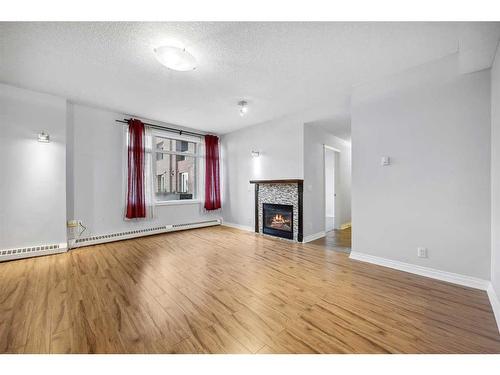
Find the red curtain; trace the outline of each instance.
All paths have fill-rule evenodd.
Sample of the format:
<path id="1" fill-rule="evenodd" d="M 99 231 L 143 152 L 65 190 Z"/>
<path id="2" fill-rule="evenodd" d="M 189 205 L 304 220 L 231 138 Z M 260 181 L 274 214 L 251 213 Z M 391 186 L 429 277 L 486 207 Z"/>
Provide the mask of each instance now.
<path id="1" fill-rule="evenodd" d="M 126 218 L 132 219 L 135 218 L 142 218 L 146 217 L 145 193 L 144 184 L 144 132 L 144 124 L 139 120 L 135 119 L 131 119 L 128 121 L 129 127 L 128 132 L 129 136 L 128 155 L 128 184 L 127 197 Z"/>
<path id="2" fill-rule="evenodd" d="M 215 210 L 221 208 L 220 188 L 219 167 L 219 139 L 217 136 L 209 135 L 205 135 L 205 183 L 205 204 L 204 206 L 206 210 Z"/>

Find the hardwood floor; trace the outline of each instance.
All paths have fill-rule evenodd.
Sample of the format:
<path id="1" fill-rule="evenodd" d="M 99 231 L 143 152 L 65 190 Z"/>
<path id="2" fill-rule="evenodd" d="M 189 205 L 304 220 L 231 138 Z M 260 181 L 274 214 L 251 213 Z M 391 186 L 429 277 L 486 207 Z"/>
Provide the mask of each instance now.
<path id="1" fill-rule="evenodd" d="M 337 229 L 327 232 L 325 236 L 314 241 L 309 244 L 322 246 L 329 249 L 336 250 L 345 250 L 349 251 L 351 247 L 351 227 L 347 228 L 337 230 Z"/>
<path id="2" fill-rule="evenodd" d="M 500 338 L 486 293 L 349 259 L 347 255 L 322 249 L 316 246 L 289 243 L 226 227 L 213 227 L 148 237 L 73 250 L 65 254 L 0 263 L 0 352 L 23 353 L 500 353 Z"/>

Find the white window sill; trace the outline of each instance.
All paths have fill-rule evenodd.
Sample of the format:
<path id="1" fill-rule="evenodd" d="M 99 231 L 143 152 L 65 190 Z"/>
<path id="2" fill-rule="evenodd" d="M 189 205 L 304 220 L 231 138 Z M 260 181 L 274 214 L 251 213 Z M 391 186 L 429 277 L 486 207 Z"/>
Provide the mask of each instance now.
<path id="1" fill-rule="evenodd" d="M 192 205 L 201 204 L 201 201 L 196 199 L 188 199 L 184 200 L 179 200 L 163 201 L 157 202 L 156 201 L 155 206 L 163 206 L 182 205 Z"/>

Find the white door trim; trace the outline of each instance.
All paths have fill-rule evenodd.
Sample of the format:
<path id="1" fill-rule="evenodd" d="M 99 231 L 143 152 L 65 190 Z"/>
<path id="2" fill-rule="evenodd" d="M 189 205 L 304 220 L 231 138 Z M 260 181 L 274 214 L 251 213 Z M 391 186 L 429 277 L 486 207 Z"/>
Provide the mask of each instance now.
<path id="1" fill-rule="evenodd" d="M 338 149 L 328 145 L 324 144 L 323 143 L 324 148 L 335 151 L 340 153 L 342 151 Z"/>

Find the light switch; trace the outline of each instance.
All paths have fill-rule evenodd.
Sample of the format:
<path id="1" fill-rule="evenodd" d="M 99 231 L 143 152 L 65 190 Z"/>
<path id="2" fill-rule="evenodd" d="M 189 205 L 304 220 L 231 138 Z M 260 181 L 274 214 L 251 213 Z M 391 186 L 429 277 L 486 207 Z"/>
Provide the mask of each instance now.
<path id="1" fill-rule="evenodd" d="M 382 166 L 386 166 L 390 165 L 390 163 L 391 161 L 389 156 L 382 156 L 381 160 L 381 164 Z"/>

